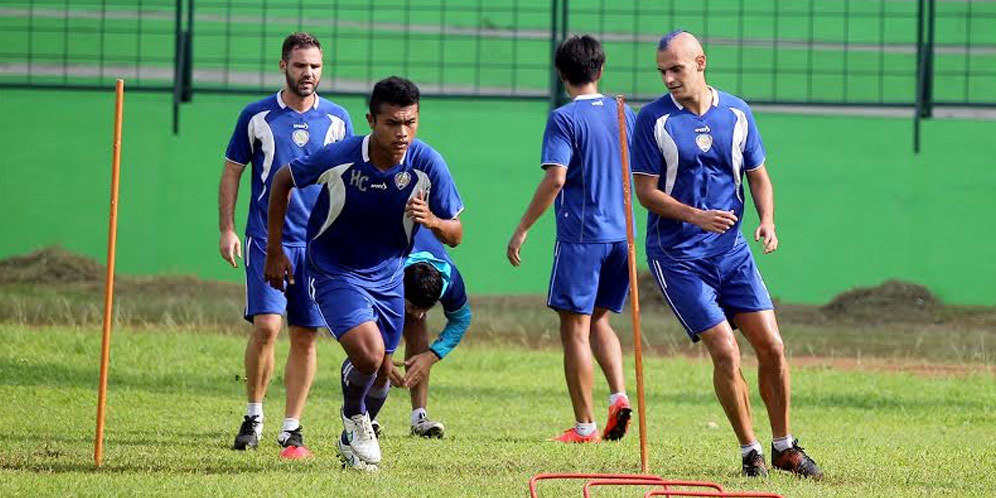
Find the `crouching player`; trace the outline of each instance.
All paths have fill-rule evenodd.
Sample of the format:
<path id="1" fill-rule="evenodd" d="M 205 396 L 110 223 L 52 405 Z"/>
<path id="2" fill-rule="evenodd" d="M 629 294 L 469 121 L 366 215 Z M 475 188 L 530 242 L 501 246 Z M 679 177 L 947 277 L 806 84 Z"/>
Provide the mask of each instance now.
<path id="1" fill-rule="evenodd" d="M 401 339 L 405 308 L 403 289 L 404 264 L 412 246 L 415 233 L 426 228 L 447 245 L 456 246 L 462 240 L 462 223 L 456 218 L 464 207 L 442 156 L 426 144 L 415 139 L 419 114 L 419 89 L 409 80 L 392 76 L 375 84 L 370 100 L 367 120 L 372 132 L 365 136 L 346 139 L 281 168 L 273 179 L 269 215 L 268 250 L 265 271 L 269 284 L 281 290 L 286 280 L 293 285 L 293 267 L 279 247 L 287 196 L 292 189 L 319 183 L 323 188 L 308 222 L 308 237 L 309 291 L 329 329 L 348 355 L 341 368 L 343 432 L 337 444 L 345 466 L 362 470 L 376 470 L 381 460 L 381 451 L 371 423 L 371 413 L 377 413 L 388 395 L 391 357 Z"/>
<path id="2" fill-rule="evenodd" d="M 395 386 L 409 388 L 412 407 L 411 420 L 411 435 L 429 438 L 442 438 L 445 432 L 445 425 L 428 417 L 427 408 L 429 378 L 431 368 L 458 345 L 471 322 L 471 311 L 462 276 L 438 239 L 429 231 L 422 230 L 416 233 L 414 247 L 406 262 L 404 281 L 405 299 L 405 319 L 404 326 L 405 352 L 405 375 L 396 368 L 392 370 L 391 381 Z M 426 319 L 427 313 L 437 302 L 441 303 L 447 322 L 437 339 L 430 345 Z"/>

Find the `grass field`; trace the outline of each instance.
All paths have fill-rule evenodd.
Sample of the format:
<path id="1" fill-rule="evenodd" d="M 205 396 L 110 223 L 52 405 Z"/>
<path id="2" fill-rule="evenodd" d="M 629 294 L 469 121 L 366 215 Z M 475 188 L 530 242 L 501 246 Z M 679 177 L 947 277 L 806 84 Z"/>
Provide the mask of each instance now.
<path id="1" fill-rule="evenodd" d="M 278 373 L 267 399 L 268 421 L 265 444 L 255 453 L 243 454 L 227 450 L 242 409 L 241 354 L 245 343 L 243 337 L 153 330 L 116 332 L 112 353 L 104 468 L 94 471 L 91 458 L 99 334 L 95 329 L 0 327 L 0 418 L 5 426 L 0 436 L 0 495 L 144 495 L 525 496 L 528 477 L 540 471 L 596 472 L 637 472 L 640 458 L 635 433 L 619 444 L 569 447 L 543 441 L 571 420 L 557 351 L 464 346 L 434 370 L 430 410 L 448 425 L 448 438 L 437 442 L 407 437 L 408 396 L 395 390 L 380 418 L 386 426 L 382 471 L 374 476 L 340 471 L 331 441 L 339 429 L 337 367 L 343 353 L 332 340 L 320 341 L 319 372 L 304 421 L 309 444 L 318 456 L 312 462 L 280 462 L 273 436 L 284 398 Z M 837 496 L 992 496 L 996 491 L 996 387 L 991 372 L 942 376 L 835 369 L 826 365 L 794 369 L 794 432 L 826 471 L 828 478 L 818 484 L 775 473 L 767 482 L 737 478 L 736 444 L 711 391 L 709 363 L 695 359 L 653 357 L 646 362 L 651 470 L 666 477 L 714 480 L 731 489 L 770 490 L 794 497 Z M 755 389 L 756 427 L 765 445 L 770 435 Z M 576 486 L 544 485 L 545 496 L 580 495 Z M 608 394 L 598 381 L 594 399 L 601 400 Z M 287 341 L 280 341 L 277 356 L 285 358 Z M 603 490 L 597 496 L 634 496 Z M 748 383 L 756 386 L 753 372 L 747 371 Z M 626 369 L 632 390 L 632 367 Z"/>

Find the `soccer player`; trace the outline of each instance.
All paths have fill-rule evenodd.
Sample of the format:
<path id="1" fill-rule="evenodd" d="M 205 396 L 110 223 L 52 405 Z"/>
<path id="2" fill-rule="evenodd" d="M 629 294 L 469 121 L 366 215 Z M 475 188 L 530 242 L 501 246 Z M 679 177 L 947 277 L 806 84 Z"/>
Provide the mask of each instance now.
<path id="1" fill-rule="evenodd" d="M 740 443 L 743 473 L 748 476 L 767 476 L 762 448 L 753 432 L 747 385 L 742 375 L 739 349 L 732 327 L 739 328 L 757 353 L 760 394 L 769 414 L 773 438 L 772 466 L 807 477 L 820 478 L 823 472 L 798 444 L 789 431 L 789 369 L 770 297 L 740 229 L 745 204 L 742 178 L 745 174 L 760 221 L 753 239 L 762 240 L 764 254 L 777 250 L 772 186 L 765 167 L 765 150 L 750 108 L 743 100 L 708 86 L 705 79 L 706 57 L 702 47 L 693 35 L 679 30 L 662 37 L 657 50 L 657 67 L 669 92 L 641 109 L 637 119 L 633 148 L 633 167 L 636 191 L 641 204 L 649 210 L 646 247 L 649 265 L 660 289 L 693 342 L 703 341 L 712 359 L 714 389 Z"/>
<path id="2" fill-rule="evenodd" d="M 392 369 L 391 383 L 399 387 L 409 388 L 412 408 L 411 419 L 411 434 L 427 438 L 442 438 L 446 432 L 443 424 L 430 418 L 427 411 L 429 377 L 431 368 L 458 345 L 471 322 L 472 315 L 462 276 L 443 246 L 430 231 L 422 230 L 416 234 L 413 248 L 405 263 L 404 289 L 405 293 L 405 318 L 403 335 L 405 342 L 405 373 Z M 430 345 L 426 319 L 426 314 L 437 302 L 441 303 L 447 322 L 437 339 Z"/>
<path id="3" fill-rule="evenodd" d="M 557 236 L 547 305 L 559 313 L 561 338 L 564 349 L 564 368 L 576 424 L 551 440 L 567 443 L 597 442 L 602 439 L 617 440 L 624 437 L 632 411 L 625 392 L 620 343 L 609 322 L 609 312 L 621 312 L 628 290 L 628 256 L 616 101 L 598 94 L 598 84 L 606 58 L 599 41 L 587 36 L 571 36 L 559 46 L 555 55 L 555 65 L 573 101 L 553 111 L 549 117 L 543 140 L 541 165 L 546 172 L 507 246 L 507 257 L 513 266 L 521 264 L 520 250 L 532 225 L 555 200 Z M 609 416 L 603 433 L 599 435 L 592 411 L 591 393 L 593 380 L 592 351 L 604 373 L 610 389 Z M 631 129 L 635 117 L 628 106 L 625 111 L 627 128 Z"/>
<path id="4" fill-rule="evenodd" d="M 234 230 L 234 213 L 240 178 L 247 164 L 252 164 L 251 194 L 245 239 L 246 304 L 243 317 L 253 325 L 244 356 L 248 404 L 247 411 L 233 445 L 236 450 L 255 448 L 262 433 L 264 418 L 262 403 L 274 368 L 274 343 L 282 324 L 281 315 L 286 312 L 290 336 L 290 349 L 285 369 L 286 400 L 283 427 L 277 438 L 285 458 L 304 457 L 310 455 L 303 443 L 300 420 L 316 368 L 316 330 L 323 322 L 304 285 L 305 223 L 318 195 L 318 187 L 296 191 L 291 198 L 281 244 L 274 248 L 293 260 L 299 272 L 296 276 L 301 285 L 290 286 L 285 294 L 272 289 L 263 278 L 263 264 L 266 256 L 267 216 L 270 187 L 275 167 L 317 151 L 323 146 L 352 135 L 352 125 L 347 110 L 315 94 L 322 72 L 322 50 L 318 40 L 308 33 L 293 33 L 284 39 L 279 66 L 285 77 L 285 87 L 276 94 L 248 105 L 241 112 L 229 143 L 219 189 L 220 253 L 228 263 L 237 268 L 236 256 L 242 257 L 241 243 Z"/>
<path id="5" fill-rule="evenodd" d="M 462 239 L 462 224 L 457 217 L 464 207 L 442 156 L 426 144 L 415 139 L 419 121 L 419 89 L 408 79 L 391 77 L 376 83 L 370 97 L 367 118 L 372 133 L 331 144 L 309 157 L 295 159 L 275 173 L 269 209 L 268 251 L 265 267 L 265 278 L 277 289 L 295 285 L 297 276 L 293 262 L 278 249 L 285 222 L 286 199 L 291 190 L 320 184 L 321 193 L 308 222 L 308 288 L 327 326 L 348 355 L 341 368 L 343 430 L 337 445 L 345 465 L 362 470 L 376 470 L 381 460 L 381 451 L 371 423 L 370 412 L 377 413 L 388 395 L 392 355 L 400 340 L 404 323 L 404 264 L 418 230 L 429 230 L 444 243 L 455 247 Z"/>

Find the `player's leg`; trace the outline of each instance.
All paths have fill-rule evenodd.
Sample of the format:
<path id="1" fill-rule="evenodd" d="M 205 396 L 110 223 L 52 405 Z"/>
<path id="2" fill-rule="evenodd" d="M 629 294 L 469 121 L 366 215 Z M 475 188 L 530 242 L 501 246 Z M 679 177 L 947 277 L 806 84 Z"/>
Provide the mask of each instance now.
<path id="1" fill-rule="evenodd" d="M 591 320 L 597 290 L 598 266 L 593 263 L 589 244 L 571 244 L 557 241 L 549 289 L 548 306 L 557 311 L 560 319 L 560 336 L 564 351 L 564 371 L 575 419 L 575 426 L 552 440 L 569 443 L 582 442 L 596 442 L 600 440 L 592 410 L 591 392 L 593 381 L 593 367 L 591 346 L 589 341 Z"/>
<path id="2" fill-rule="evenodd" d="M 789 435 L 790 389 L 790 378 L 789 367 L 784 354 L 784 346 L 778 329 L 773 310 L 738 313 L 733 316 L 733 321 L 748 340 L 755 352 L 758 362 L 758 380 L 760 393 L 770 420 L 773 439 L 779 439 Z"/>
<path id="3" fill-rule="evenodd" d="M 342 416 L 344 427 L 340 440 L 348 445 L 353 454 L 367 464 L 376 465 L 381 461 L 381 452 L 371 422 L 366 403 L 367 396 L 373 387 L 385 354 L 383 340 L 379 329 L 374 321 L 366 321 L 349 330 L 338 339 L 347 354 L 347 358 L 342 365 L 341 382 L 343 397 Z"/>
<path id="4" fill-rule="evenodd" d="M 619 339 L 609 322 L 609 311 L 616 313 L 621 312 L 627 297 L 629 284 L 628 261 L 628 249 L 625 241 L 604 244 L 605 256 L 601 263 L 597 295 L 591 321 L 590 341 L 594 355 L 605 376 L 610 392 L 608 418 L 602 434 L 603 438 L 609 440 L 620 440 L 626 433 L 632 411 L 625 389 L 622 354 Z"/>
<path id="5" fill-rule="evenodd" d="M 429 438 L 442 438 L 445 432 L 444 424 L 433 420 L 428 416 L 427 407 L 430 373 L 430 369 L 419 383 L 409 388 L 412 410 L 410 419 L 412 435 Z M 405 360 L 408 360 L 416 355 L 427 352 L 430 345 L 428 330 L 425 317 L 414 317 L 406 312 L 403 335 L 405 340 Z"/>
<path id="6" fill-rule="evenodd" d="M 373 385 L 364 400 L 372 424 L 383 407 L 390 392 L 390 382 L 389 375 L 392 367 L 393 359 L 393 354 L 386 353 L 375 378 Z M 379 436 L 376 425 L 374 427 L 375 436 Z"/>

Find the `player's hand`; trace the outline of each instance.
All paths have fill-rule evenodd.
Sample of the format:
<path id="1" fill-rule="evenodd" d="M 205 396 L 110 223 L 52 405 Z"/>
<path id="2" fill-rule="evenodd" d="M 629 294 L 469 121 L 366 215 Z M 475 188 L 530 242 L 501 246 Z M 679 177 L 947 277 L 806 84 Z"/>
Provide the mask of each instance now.
<path id="1" fill-rule="evenodd" d="M 392 386 L 398 388 L 404 388 L 404 375 L 398 367 L 404 365 L 404 363 L 396 362 L 391 368 L 388 375 L 389 380 Z"/>
<path id="2" fill-rule="evenodd" d="M 774 252 L 778 247 L 778 239 L 775 230 L 774 223 L 761 223 L 755 231 L 754 236 L 755 241 L 763 240 L 763 254 L 768 254 Z"/>
<path id="3" fill-rule="evenodd" d="M 517 228 L 510 240 L 507 247 L 507 257 L 509 261 L 513 266 L 517 267 L 521 265 L 521 261 L 520 250 L 526 239 L 528 234 L 528 231 L 521 230 Z"/>
<path id="4" fill-rule="evenodd" d="M 268 250 L 264 267 L 264 277 L 271 287 L 283 292 L 285 279 L 289 285 L 294 285 L 294 270 L 292 264 L 284 252 L 282 248 Z"/>
<path id="5" fill-rule="evenodd" d="M 233 268 L 238 268 L 236 257 L 240 259 L 242 258 L 242 247 L 239 237 L 231 230 L 226 230 L 221 233 L 219 244 L 220 253 L 223 259 L 231 264 Z"/>
<path id="6" fill-rule="evenodd" d="M 699 210 L 696 214 L 692 221 L 692 223 L 706 231 L 715 233 L 722 234 L 734 226 L 738 219 L 732 212 L 719 210 Z"/>
<path id="7" fill-rule="evenodd" d="M 416 386 L 423 381 L 427 377 L 430 370 L 434 364 L 438 361 L 438 357 L 431 351 L 426 351 L 410 358 L 405 362 L 406 372 L 404 380 L 404 387 L 409 388 Z"/>
<path id="8" fill-rule="evenodd" d="M 439 220 L 431 211 L 428 204 L 425 199 L 425 191 L 419 190 L 414 197 L 409 200 L 406 206 L 406 215 L 415 222 L 421 224 L 426 228 L 431 229 L 438 226 Z"/>

